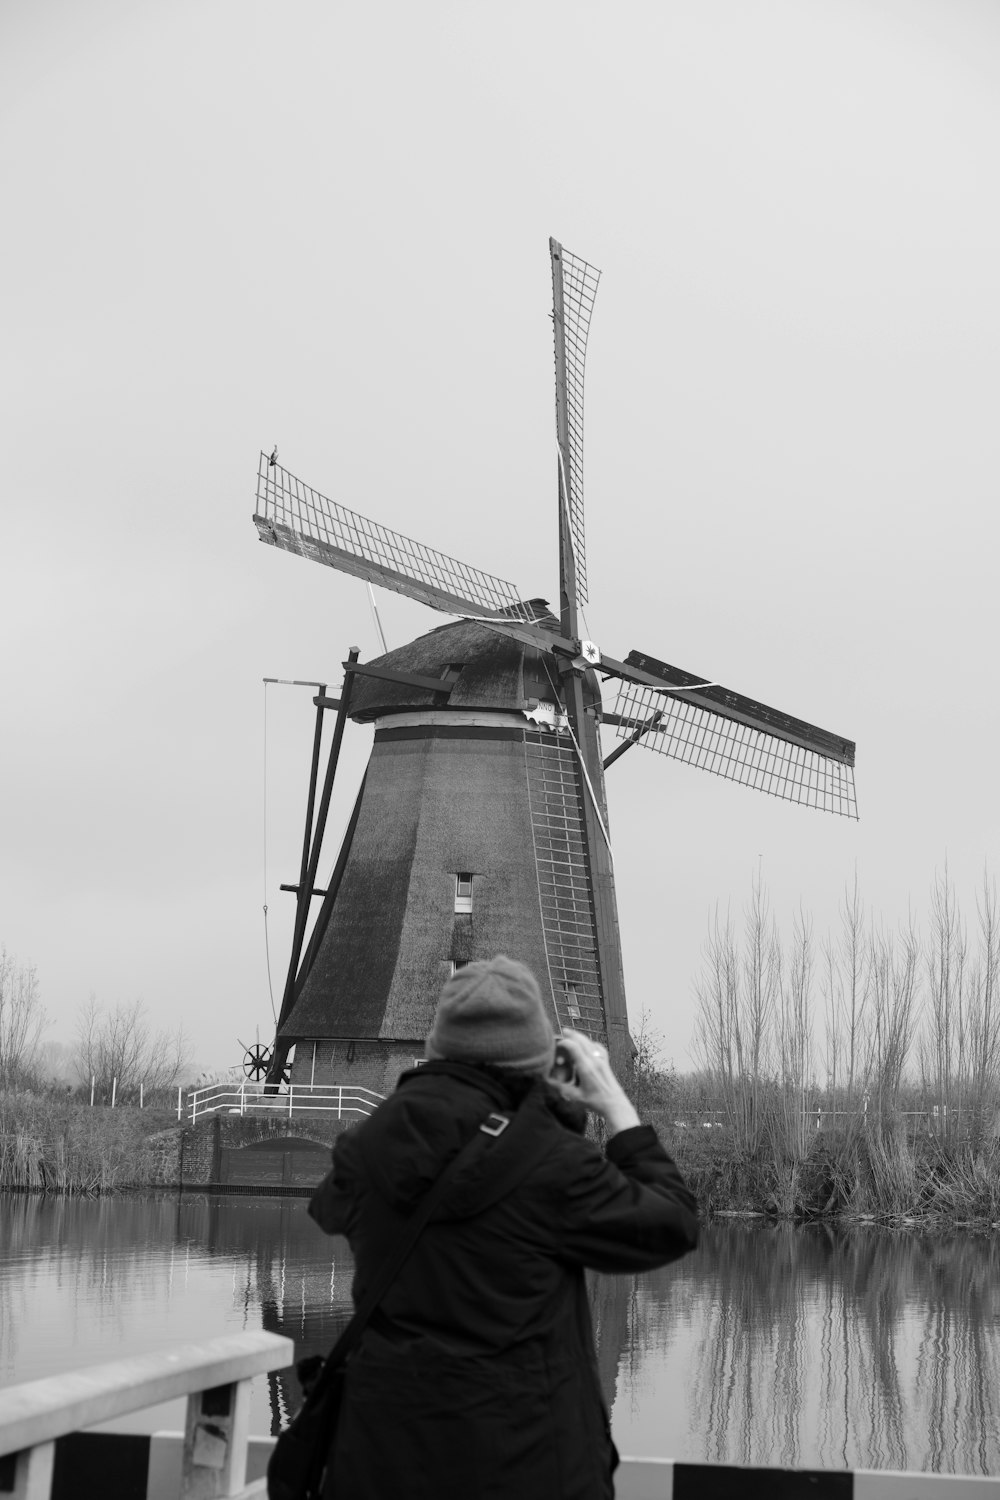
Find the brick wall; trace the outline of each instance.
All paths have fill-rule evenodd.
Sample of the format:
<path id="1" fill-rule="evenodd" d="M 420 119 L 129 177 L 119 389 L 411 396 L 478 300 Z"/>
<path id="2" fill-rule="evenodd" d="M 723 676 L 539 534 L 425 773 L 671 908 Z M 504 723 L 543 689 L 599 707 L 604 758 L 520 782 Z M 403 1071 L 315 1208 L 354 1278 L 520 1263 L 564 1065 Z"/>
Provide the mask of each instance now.
<path id="1" fill-rule="evenodd" d="M 296 1045 L 291 1074 L 292 1084 L 341 1085 L 355 1085 L 385 1096 L 392 1092 L 401 1073 L 423 1058 L 423 1042 L 410 1041 L 350 1040 L 318 1040 L 301 1042 Z"/>

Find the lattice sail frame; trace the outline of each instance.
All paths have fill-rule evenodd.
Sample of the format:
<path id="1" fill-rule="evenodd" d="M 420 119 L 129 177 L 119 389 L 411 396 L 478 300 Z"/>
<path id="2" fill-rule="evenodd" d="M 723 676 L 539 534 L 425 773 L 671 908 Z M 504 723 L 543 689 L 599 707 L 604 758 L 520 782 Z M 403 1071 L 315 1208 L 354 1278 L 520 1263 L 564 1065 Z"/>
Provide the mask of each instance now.
<path id="1" fill-rule="evenodd" d="M 566 421 L 565 482 L 576 573 L 577 597 L 583 604 L 588 601 L 585 537 L 583 472 L 584 384 L 587 343 L 590 323 L 601 272 L 554 241 L 550 241 L 555 303 L 562 302 L 564 335 L 563 340 L 566 392 Z M 556 322 L 556 357 L 557 383 L 560 363 L 559 326 Z"/>
<path id="2" fill-rule="evenodd" d="M 366 518 L 315 490 L 260 452 L 255 520 L 261 540 L 407 595 L 449 613 L 483 615 L 506 611 L 519 617 L 525 610 L 515 585 L 451 557 Z"/>
<path id="3" fill-rule="evenodd" d="M 570 1026 L 607 1045 L 608 1033 L 600 949 L 594 909 L 593 881 L 585 831 L 584 792 L 576 750 L 570 737 L 545 730 L 530 730 L 525 732 L 525 762 L 543 937 L 556 1029 Z"/>
<path id="4" fill-rule="evenodd" d="M 850 818 L 858 819 L 853 766 L 657 690 L 624 682 L 619 689 L 616 712 L 626 722 L 616 725 L 619 738 L 628 738 L 637 727 L 659 714 L 659 721 L 637 741 L 650 750 L 784 800 Z"/>

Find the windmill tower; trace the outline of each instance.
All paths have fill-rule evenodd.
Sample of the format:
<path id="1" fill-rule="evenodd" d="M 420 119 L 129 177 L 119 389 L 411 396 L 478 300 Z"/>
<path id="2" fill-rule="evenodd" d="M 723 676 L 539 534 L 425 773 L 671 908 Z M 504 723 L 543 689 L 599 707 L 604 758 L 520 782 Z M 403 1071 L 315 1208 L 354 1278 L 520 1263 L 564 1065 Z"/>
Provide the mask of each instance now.
<path id="1" fill-rule="evenodd" d="M 513 585 L 380 526 L 311 489 L 261 453 L 255 518 L 260 540 L 412 597 L 456 619 L 364 665 L 350 654 L 340 700 L 317 695 L 317 725 L 291 958 L 268 1077 L 275 1084 L 294 1045 L 293 1082 L 353 1081 L 384 1093 L 421 1052 L 441 984 L 462 963 L 504 951 L 530 964 L 548 993 L 556 1028 L 571 1024 L 606 1043 L 618 1068 L 631 1056 L 604 773 L 634 743 L 793 802 L 856 818 L 853 743 L 640 652 L 618 661 L 579 635 L 578 611 L 588 598 L 583 499 L 583 402 L 586 343 L 600 273 L 550 240 L 555 344 L 559 565 L 558 617 L 542 599 L 524 600 Z M 374 725 L 373 751 L 328 887 L 315 890 L 327 808 L 346 718 Z M 338 714 L 319 803 L 319 751 L 323 714 Z M 601 726 L 612 725 L 623 743 L 604 759 L 601 747 Z M 615 709 L 603 708 L 601 681 L 619 684 Z M 305 941 L 314 896 L 322 902 Z"/>

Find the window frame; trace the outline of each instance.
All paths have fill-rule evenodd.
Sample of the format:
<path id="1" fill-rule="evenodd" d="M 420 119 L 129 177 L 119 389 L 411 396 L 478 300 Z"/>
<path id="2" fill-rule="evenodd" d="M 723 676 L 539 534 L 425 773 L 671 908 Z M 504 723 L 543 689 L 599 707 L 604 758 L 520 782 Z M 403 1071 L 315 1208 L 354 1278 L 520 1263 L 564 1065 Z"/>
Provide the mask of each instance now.
<path id="1" fill-rule="evenodd" d="M 455 873 L 454 905 L 455 914 L 467 914 L 472 912 L 473 906 L 474 882 L 474 872 L 468 871 L 463 871 Z M 462 889 L 467 885 L 467 890 Z"/>

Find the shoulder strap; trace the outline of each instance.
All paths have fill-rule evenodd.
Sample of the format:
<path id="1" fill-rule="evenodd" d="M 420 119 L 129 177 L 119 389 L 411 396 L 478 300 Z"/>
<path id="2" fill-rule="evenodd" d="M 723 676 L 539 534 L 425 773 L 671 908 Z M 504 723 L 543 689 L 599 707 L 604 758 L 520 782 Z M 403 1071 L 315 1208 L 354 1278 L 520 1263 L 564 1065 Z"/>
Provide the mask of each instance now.
<path id="1" fill-rule="evenodd" d="M 469 1140 L 441 1173 L 419 1203 L 393 1250 L 382 1266 L 347 1326 L 331 1350 L 310 1394 L 310 1404 L 320 1396 L 336 1372 L 356 1347 L 372 1314 L 393 1282 L 412 1251 L 420 1235 L 459 1169 L 482 1148 L 481 1135 L 500 1137 L 524 1112 L 526 1125 L 530 1111 L 522 1109 L 512 1114 L 495 1110 L 486 1116 Z M 513 1158 L 506 1152 L 507 1167 L 497 1184 L 499 1191 L 490 1199 L 493 1204 L 511 1192 L 549 1148 L 544 1132 L 536 1132 L 533 1144 L 527 1143 Z"/>

